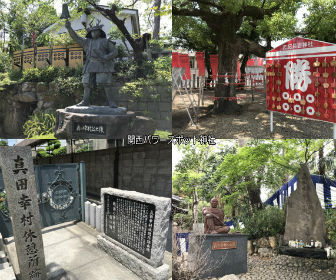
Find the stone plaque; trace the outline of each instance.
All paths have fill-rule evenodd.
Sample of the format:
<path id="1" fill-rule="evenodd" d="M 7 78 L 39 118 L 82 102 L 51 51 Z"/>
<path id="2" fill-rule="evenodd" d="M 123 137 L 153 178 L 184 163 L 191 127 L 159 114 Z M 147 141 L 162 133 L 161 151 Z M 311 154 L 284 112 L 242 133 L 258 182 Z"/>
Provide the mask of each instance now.
<path id="1" fill-rule="evenodd" d="M 214 241 L 212 244 L 212 250 L 219 250 L 236 249 L 237 247 L 237 241 L 235 240 L 233 241 Z"/>
<path id="2" fill-rule="evenodd" d="M 7 196 L 9 212 L 12 219 L 12 225 L 14 233 L 14 238 L 18 261 L 22 280 L 46 280 L 46 270 L 40 222 L 40 216 L 35 181 L 33 162 L 30 147 L 0 147 L 0 166 L 2 170 L 3 177 Z"/>
<path id="3" fill-rule="evenodd" d="M 104 124 L 91 124 L 74 122 L 73 127 L 73 133 L 80 133 L 100 135 L 106 135 L 106 125 Z"/>
<path id="4" fill-rule="evenodd" d="M 105 213 L 104 222 L 105 234 L 147 258 L 151 258 L 151 251 L 154 227 L 155 211 L 155 205 L 135 200 L 130 199 L 107 194 L 104 197 Z"/>

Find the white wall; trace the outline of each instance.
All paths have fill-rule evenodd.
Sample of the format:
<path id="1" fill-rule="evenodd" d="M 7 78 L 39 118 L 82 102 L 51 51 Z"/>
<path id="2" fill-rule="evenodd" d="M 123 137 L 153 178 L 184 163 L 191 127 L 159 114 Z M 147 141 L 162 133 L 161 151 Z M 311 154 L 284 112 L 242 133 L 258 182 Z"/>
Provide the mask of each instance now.
<path id="1" fill-rule="evenodd" d="M 99 13 L 97 12 L 93 12 L 88 18 L 84 13 L 81 17 L 71 20 L 71 24 L 72 28 L 76 31 L 85 29 L 82 23 L 84 19 L 87 24 L 87 27 L 90 22 L 90 17 L 92 20 L 92 16 L 96 19 L 101 20 L 100 24 L 103 25 L 102 29 L 107 35 L 107 37 L 109 37 L 108 33 L 110 32 L 113 26 L 115 26 L 112 22 Z M 126 18 L 125 22 L 125 26 L 130 33 L 131 34 L 133 34 L 137 31 L 133 29 L 132 20 L 132 16 L 128 16 L 124 15 L 126 16 L 118 16 L 119 19 L 122 19 Z M 57 28 L 53 29 L 51 26 L 51 33 L 55 35 L 64 33 L 68 32 L 64 26 L 59 29 Z M 118 45 L 123 44 L 121 40 L 115 40 Z M 132 48 L 128 42 L 126 40 L 126 43 L 129 49 L 132 50 Z M 93 21 L 93 25 L 97 24 L 95 23 L 97 22 Z M 48 28 L 43 32 L 45 32 L 50 28 Z"/>

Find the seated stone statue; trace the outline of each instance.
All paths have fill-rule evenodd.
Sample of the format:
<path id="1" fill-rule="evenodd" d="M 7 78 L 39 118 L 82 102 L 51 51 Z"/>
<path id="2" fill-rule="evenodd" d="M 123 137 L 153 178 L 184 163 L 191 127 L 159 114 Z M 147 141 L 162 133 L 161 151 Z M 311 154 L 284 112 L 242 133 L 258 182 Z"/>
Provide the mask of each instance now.
<path id="1" fill-rule="evenodd" d="M 204 233 L 207 234 L 214 234 L 227 233 L 230 231 L 230 227 L 226 226 L 224 222 L 224 212 L 220 209 L 217 208 L 218 204 L 218 200 L 216 198 L 212 198 L 210 202 L 211 206 L 212 207 L 204 207 L 202 211 L 202 212 L 204 216 Z"/>

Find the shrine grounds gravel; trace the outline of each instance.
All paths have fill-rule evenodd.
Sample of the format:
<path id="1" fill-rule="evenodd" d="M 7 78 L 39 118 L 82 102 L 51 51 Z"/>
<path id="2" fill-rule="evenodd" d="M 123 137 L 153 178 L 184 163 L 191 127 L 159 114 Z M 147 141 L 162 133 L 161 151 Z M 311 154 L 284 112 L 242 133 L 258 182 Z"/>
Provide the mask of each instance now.
<path id="1" fill-rule="evenodd" d="M 331 260 L 322 260 L 294 257 L 283 255 L 276 255 L 268 258 L 262 258 L 258 256 L 248 256 L 248 273 L 244 274 L 238 275 L 238 279 L 245 280 L 279 280 L 283 279 L 294 280 L 336 280 L 336 263 L 335 259 Z"/>
<path id="2" fill-rule="evenodd" d="M 181 97 L 178 95 L 174 98 L 172 115 L 173 135 L 181 135 L 190 137 L 194 135 L 210 135 L 218 139 L 229 138 L 229 139 L 240 138 L 254 138 L 265 139 L 269 138 L 278 139 L 292 138 L 307 139 L 317 138 L 322 139 L 332 138 L 333 134 L 333 124 L 329 123 L 296 116 L 282 114 L 274 111 L 274 132 L 270 133 L 270 113 L 266 109 L 266 100 L 264 92 L 258 92 L 253 95 L 255 99 L 252 103 L 251 93 L 247 91 L 239 95 L 248 97 L 239 102 L 243 107 L 243 112 L 239 115 L 212 114 L 211 109 L 213 102 L 212 96 L 214 96 L 214 90 L 205 91 L 204 105 L 200 109 L 199 122 L 196 127 L 192 126 L 189 119 Z M 185 94 L 185 101 L 187 102 L 187 97 Z M 195 90 L 194 97 L 197 95 Z"/>

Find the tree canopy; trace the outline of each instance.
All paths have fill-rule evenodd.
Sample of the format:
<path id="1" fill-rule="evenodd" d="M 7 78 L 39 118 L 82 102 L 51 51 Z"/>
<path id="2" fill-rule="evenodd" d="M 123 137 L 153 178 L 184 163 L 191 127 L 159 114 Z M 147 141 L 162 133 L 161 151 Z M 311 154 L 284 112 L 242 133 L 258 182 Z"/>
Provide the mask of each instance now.
<path id="1" fill-rule="evenodd" d="M 287 139 L 289 140 L 252 140 L 245 143 L 233 140 L 227 140 L 221 141 L 218 147 L 198 146 L 187 145 L 179 148 L 183 156 L 182 160 L 177 164 L 173 173 L 173 193 L 182 196 L 193 205 L 198 204 L 201 200 L 209 201 L 214 196 L 220 197 L 222 203 L 225 207 L 229 216 L 233 217 L 238 213 L 252 212 L 263 207 L 261 196 L 262 191 L 274 192 L 290 179 L 298 173 L 301 163 L 307 163 L 312 174 L 320 174 L 336 180 L 335 171 L 336 167 L 334 162 L 335 144 L 334 140 Z"/>
<path id="2" fill-rule="evenodd" d="M 182 0 L 176 0 L 173 4 L 173 39 L 175 46 L 209 53 L 218 53 L 219 58 L 218 73 L 220 77 L 230 73 L 236 73 L 236 61 L 241 53 L 246 57 L 253 54 L 259 57 L 265 57 L 267 51 L 271 49 L 271 41 L 293 38 L 298 35 L 332 42 L 336 41 L 335 34 L 336 9 L 335 0 L 303 0 L 299 1 L 295 0 L 195 0 L 190 1 Z M 238 110 L 240 106 L 233 106 L 236 101 L 228 101 L 224 99 L 215 100 L 215 111 L 229 113 Z M 235 96 L 233 86 L 223 85 L 224 78 L 219 78 L 215 96 L 224 97 Z M 298 25 L 298 19 L 295 15 L 299 12 L 304 14 L 303 25 Z"/>

